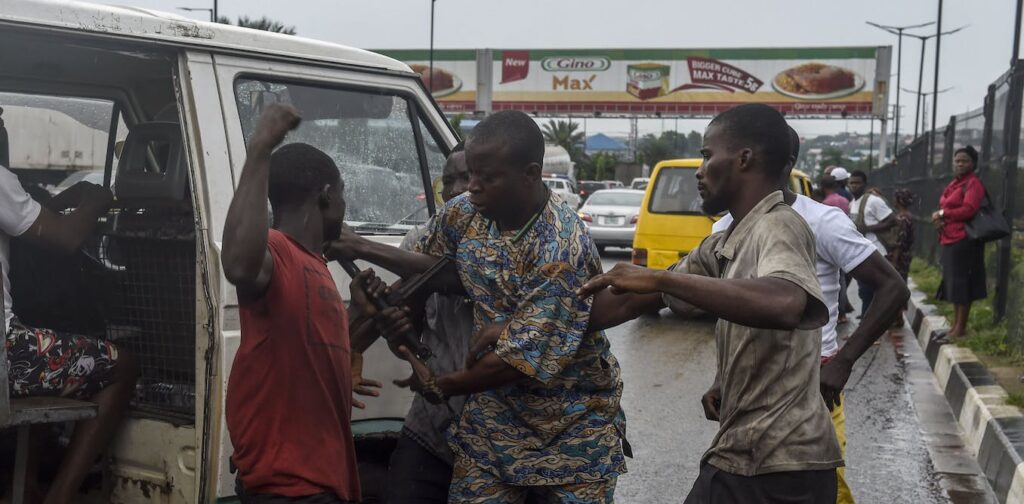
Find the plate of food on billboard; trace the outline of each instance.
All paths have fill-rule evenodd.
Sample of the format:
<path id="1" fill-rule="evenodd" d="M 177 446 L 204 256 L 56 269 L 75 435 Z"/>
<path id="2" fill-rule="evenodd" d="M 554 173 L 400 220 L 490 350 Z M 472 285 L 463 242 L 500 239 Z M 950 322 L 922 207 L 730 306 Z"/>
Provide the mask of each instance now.
<path id="1" fill-rule="evenodd" d="M 781 94 L 801 100 L 829 100 L 854 94 L 863 88 L 865 84 L 864 78 L 851 70 L 838 66 L 815 62 L 808 62 L 791 67 L 777 74 L 772 81 L 773 88 Z"/>
<path id="2" fill-rule="evenodd" d="M 431 69 L 429 65 L 415 64 L 410 64 L 410 68 L 419 75 L 424 84 L 431 92 L 434 97 L 441 97 L 453 94 L 459 91 L 462 86 L 462 80 L 455 74 L 439 67 L 435 66 Z"/>

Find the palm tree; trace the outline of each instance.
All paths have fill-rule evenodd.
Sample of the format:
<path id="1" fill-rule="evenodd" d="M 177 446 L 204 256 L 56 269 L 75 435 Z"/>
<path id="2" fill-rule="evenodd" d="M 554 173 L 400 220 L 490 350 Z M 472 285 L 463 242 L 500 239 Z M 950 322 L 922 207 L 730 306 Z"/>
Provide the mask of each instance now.
<path id="1" fill-rule="evenodd" d="M 287 26 L 280 22 L 271 19 L 265 16 L 258 18 L 251 18 L 247 16 L 240 16 L 237 20 L 237 26 L 279 33 L 290 35 L 296 35 L 296 30 L 294 26 Z M 226 17 L 219 17 L 218 23 L 231 24 L 230 19 Z"/>
<path id="2" fill-rule="evenodd" d="M 570 121 L 561 121 L 549 120 L 543 127 L 543 134 L 546 142 L 563 147 L 571 156 L 575 160 L 583 155 L 583 146 L 585 142 L 585 137 L 584 133 L 578 130 L 580 124 Z"/>

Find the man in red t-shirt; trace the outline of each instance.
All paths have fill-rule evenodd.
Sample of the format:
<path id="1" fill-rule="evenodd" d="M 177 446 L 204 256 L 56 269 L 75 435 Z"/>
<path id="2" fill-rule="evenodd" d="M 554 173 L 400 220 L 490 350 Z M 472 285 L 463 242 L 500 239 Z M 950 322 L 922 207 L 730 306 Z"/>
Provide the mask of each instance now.
<path id="1" fill-rule="evenodd" d="M 234 360 L 227 387 L 226 420 L 234 450 L 232 461 L 238 466 L 242 503 L 302 502 L 331 504 L 360 501 L 360 490 L 350 421 L 354 375 L 359 380 L 362 353 L 369 340 L 350 341 L 349 317 L 321 252 L 324 243 L 339 237 L 345 212 L 341 174 L 330 156 L 307 144 L 293 143 L 272 151 L 301 120 L 295 109 L 271 104 L 263 113 L 249 143 L 246 161 L 226 218 L 222 258 L 225 277 L 237 288 L 241 326 L 241 343 Z M 353 283 L 375 291 L 381 285 L 369 270 Z M 353 310 L 360 310 L 366 300 L 358 286 L 353 289 Z M 273 213 L 273 227 L 268 226 L 266 202 L 269 198 Z"/>

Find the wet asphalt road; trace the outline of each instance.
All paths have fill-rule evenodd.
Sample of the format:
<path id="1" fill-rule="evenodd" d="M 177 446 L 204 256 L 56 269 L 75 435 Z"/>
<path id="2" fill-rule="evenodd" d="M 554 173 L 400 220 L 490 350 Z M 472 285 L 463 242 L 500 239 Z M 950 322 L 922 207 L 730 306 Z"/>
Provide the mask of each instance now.
<path id="1" fill-rule="evenodd" d="M 663 310 L 659 316 L 646 316 L 608 331 L 612 348 L 622 367 L 625 387 L 623 401 L 634 458 L 628 462 L 629 473 L 619 479 L 615 501 L 627 503 L 681 503 L 698 472 L 700 457 L 717 431 L 717 424 L 705 420 L 699 400 L 711 382 L 715 373 L 714 321 L 709 319 L 684 321 Z M 856 365 L 847 388 L 847 477 L 857 501 L 863 503 L 941 503 L 950 502 L 939 486 L 938 477 L 931 463 L 905 377 L 898 341 L 884 335 L 882 341 L 866 353 Z M 602 257 L 606 271 L 617 262 L 630 260 L 628 250 L 611 249 Z M 852 323 L 842 327 L 841 339 L 852 329 Z"/>

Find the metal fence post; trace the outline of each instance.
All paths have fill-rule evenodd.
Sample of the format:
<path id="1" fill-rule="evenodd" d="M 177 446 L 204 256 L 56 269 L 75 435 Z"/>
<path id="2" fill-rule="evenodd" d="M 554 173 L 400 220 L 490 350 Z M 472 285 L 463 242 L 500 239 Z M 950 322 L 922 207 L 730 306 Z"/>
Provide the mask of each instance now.
<path id="1" fill-rule="evenodd" d="M 993 84 L 989 84 L 983 107 L 984 121 L 982 143 L 980 147 L 980 156 L 981 162 L 978 168 L 979 175 L 992 170 L 991 161 L 992 137 L 993 119 L 995 98 L 996 86 Z"/>
<path id="2" fill-rule="evenodd" d="M 1004 156 L 999 163 L 1004 172 L 1003 212 L 1009 222 L 1014 223 L 1016 194 L 1017 188 L 1016 183 L 1020 136 L 1022 97 L 1024 90 L 1024 68 L 1018 60 L 1013 67 L 1009 94 L 1006 105 L 1007 109 L 1005 117 Z M 1011 252 L 1013 233 L 999 242 L 996 296 L 994 300 L 995 319 L 1000 320 L 1005 316 L 1008 298 L 1009 277 L 1013 268 Z"/>

